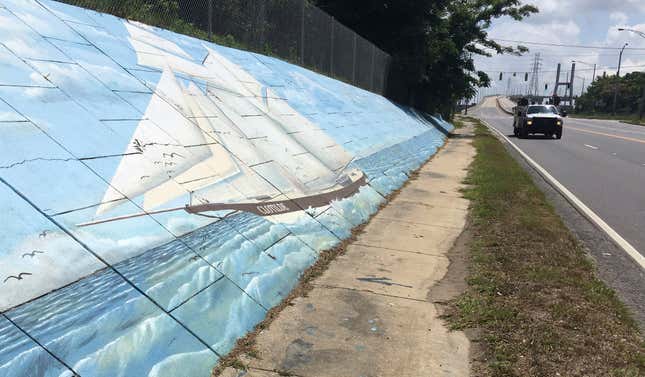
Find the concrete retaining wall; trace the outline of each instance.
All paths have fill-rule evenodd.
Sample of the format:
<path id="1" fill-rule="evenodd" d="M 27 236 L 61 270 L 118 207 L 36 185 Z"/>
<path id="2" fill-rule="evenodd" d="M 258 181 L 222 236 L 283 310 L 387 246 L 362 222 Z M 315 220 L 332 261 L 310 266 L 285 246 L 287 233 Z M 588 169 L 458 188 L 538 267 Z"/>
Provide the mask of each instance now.
<path id="1" fill-rule="evenodd" d="M 303 270 L 315 262 L 319 252 L 335 246 L 377 210 L 378 206 L 445 142 L 438 128 L 453 129 L 446 121 L 399 108 L 386 99 L 273 58 L 227 48 L 171 32 L 47 0 L 0 0 L 0 209 L 5 223 L 0 243 L 0 312 L 0 376 L 208 376 L 218 359 L 290 292 Z"/>
<path id="2" fill-rule="evenodd" d="M 497 97 L 496 99 L 498 107 L 504 112 L 510 115 L 513 115 L 513 109 L 516 105 L 515 103 L 506 97 Z"/>

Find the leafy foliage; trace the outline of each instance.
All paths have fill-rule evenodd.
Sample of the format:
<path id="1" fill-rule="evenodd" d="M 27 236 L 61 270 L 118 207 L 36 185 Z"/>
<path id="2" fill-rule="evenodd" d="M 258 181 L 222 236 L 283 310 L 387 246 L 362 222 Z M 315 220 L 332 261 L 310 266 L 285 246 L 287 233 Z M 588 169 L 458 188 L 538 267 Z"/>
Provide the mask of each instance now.
<path id="1" fill-rule="evenodd" d="M 586 92 L 576 101 L 576 111 L 587 113 L 593 112 L 606 113 L 611 113 L 613 109 L 613 103 L 614 93 L 616 90 L 616 112 L 624 114 L 634 114 L 638 112 L 640 99 L 641 99 L 645 85 L 645 73 L 641 72 L 633 72 L 625 75 L 619 78 L 615 76 L 601 77 L 597 79 L 588 87 Z"/>
<path id="2" fill-rule="evenodd" d="M 495 18 L 504 17 L 520 20 L 536 12 L 537 8 L 523 4 L 518 0 L 370 0 L 357 1 L 336 0 L 304 0 L 322 8 L 346 25 L 393 56 L 388 84 L 387 96 L 401 104 L 410 105 L 429 112 L 439 112 L 449 116 L 457 100 L 474 97 L 477 87 L 490 86 L 490 77 L 474 68 L 473 55 L 520 54 L 528 50 L 522 46 L 503 46 L 488 37 L 487 30 Z M 299 46 L 301 27 L 300 17 L 302 4 L 299 0 L 217 0 L 212 2 L 212 38 L 216 43 L 278 56 L 300 64 Z M 60 0 L 65 2 L 97 10 L 204 39 L 208 38 L 208 1 L 203 0 Z M 309 64 L 311 68 L 326 72 L 319 63 L 328 61 L 323 48 Z M 314 33 L 314 40 L 324 41 L 324 28 Z M 314 54 L 318 45 L 310 43 L 308 54 Z M 348 75 L 333 73 L 349 81 Z M 307 19 L 307 25 L 314 23 L 315 19 Z"/>
<path id="3" fill-rule="evenodd" d="M 537 8 L 523 4 L 518 0 L 437 0 L 433 1 L 415 0 L 366 0 L 362 1 L 330 0 L 317 0 L 316 4 L 393 56 L 390 80 L 388 86 L 388 96 L 396 101 L 428 111 L 438 111 L 448 115 L 460 98 L 473 98 L 478 86 L 490 86 L 490 80 L 486 73 L 475 69 L 473 55 L 520 54 L 528 50 L 522 46 L 503 46 L 488 38 L 487 30 L 494 19 L 505 16 L 518 20 L 537 12 Z"/>

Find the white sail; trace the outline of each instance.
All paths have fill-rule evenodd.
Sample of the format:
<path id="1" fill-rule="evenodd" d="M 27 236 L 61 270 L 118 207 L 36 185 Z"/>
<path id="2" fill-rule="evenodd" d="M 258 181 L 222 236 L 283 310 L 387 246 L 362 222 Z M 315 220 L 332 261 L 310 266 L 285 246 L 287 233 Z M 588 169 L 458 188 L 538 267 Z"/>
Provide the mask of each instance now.
<path id="1" fill-rule="evenodd" d="M 211 150 L 207 147 L 191 148 L 189 154 L 182 145 L 206 145 L 206 140 L 198 128 L 180 116 L 176 111 L 157 96 L 153 94 L 143 117 L 157 122 L 146 120 L 141 121 L 133 134 L 124 154 L 134 149 L 140 154 L 129 154 L 122 156 L 121 160 L 99 207 L 96 214 L 100 215 L 120 204 L 114 200 L 124 196 L 134 198 L 149 191 L 158 186 L 162 185 L 190 169 L 197 163 L 211 157 Z M 173 74 L 165 69 L 157 86 L 166 93 L 174 92 L 181 93 Z M 166 190 L 169 196 L 175 195 Z M 174 98 L 180 99 L 181 95 Z M 170 134 L 177 139 L 171 138 Z"/>
<path id="2" fill-rule="evenodd" d="M 347 152 L 330 137 L 318 127 L 291 107 L 286 100 L 280 99 L 270 88 L 266 88 L 251 75 L 213 50 L 205 46 L 209 53 L 204 62 L 205 67 L 227 71 L 229 75 L 219 74 L 234 78 L 238 81 L 238 85 L 228 82 L 228 86 L 234 86 L 240 91 L 248 96 L 248 101 L 274 122 L 282 125 L 286 132 L 304 148 L 324 164 L 332 171 L 336 171 L 349 163 L 352 158 Z"/>
<path id="3" fill-rule="evenodd" d="M 198 163 L 175 177 L 173 182 L 167 182 L 146 192 L 144 199 L 144 210 L 156 208 L 188 192 L 194 192 L 242 173 L 236 161 L 231 158 L 230 154 L 221 144 L 215 133 L 208 133 L 213 129 L 211 125 L 211 119 L 204 116 L 205 112 L 211 113 L 213 109 L 205 109 L 194 99 L 201 91 L 192 83 L 187 89 L 182 91 L 183 99 L 190 113 L 185 115 L 192 117 L 197 127 L 202 133 L 206 143 L 204 147 L 210 149 L 210 157 Z"/>
<path id="4" fill-rule="evenodd" d="M 137 47 L 139 64 L 163 70 L 145 113 L 146 121 L 142 121 L 132 136 L 130 149 L 136 147 L 141 154 L 123 155 L 97 213 L 98 216 L 120 204 L 114 200 L 126 196 L 132 198 L 143 195 L 144 210 L 154 210 L 183 195 L 209 202 L 265 200 L 283 193 L 298 195 L 310 195 L 326 190 L 336 185 L 338 176 L 351 160 L 351 156 L 323 131 L 276 96 L 248 73 L 207 47 L 208 55 L 202 65 L 196 63 L 177 45 L 158 37 L 135 25 L 128 25 L 128 31 Z M 188 79 L 186 88 L 178 81 L 175 72 L 206 83 L 206 93 Z"/>

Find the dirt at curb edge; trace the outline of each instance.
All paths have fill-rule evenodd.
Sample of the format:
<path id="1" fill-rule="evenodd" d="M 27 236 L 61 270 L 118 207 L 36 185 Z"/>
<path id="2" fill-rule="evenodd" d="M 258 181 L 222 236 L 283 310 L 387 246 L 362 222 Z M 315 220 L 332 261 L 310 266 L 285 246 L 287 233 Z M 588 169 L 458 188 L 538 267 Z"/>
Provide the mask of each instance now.
<path id="1" fill-rule="evenodd" d="M 376 214 L 398 196 L 401 191 L 417 178 L 422 167 L 432 161 L 445 147 L 450 142 L 451 134 L 437 151 L 416 170 L 408 174 L 408 179 L 403 186 L 386 196 L 385 200 L 367 222 L 358 226 L 353 229 L 350 237 L 344 240 L 340 244 L 333 248 L 320 252 L 317 260 L 314 264 L 304 271 L 298 283 L 293 289 L 288 296 L 283 299 L 281 303 L 269 310 L 264 320 L 245 336 L 237 341 L 235 347 L 226 356 L 222 357 L 212 371 L 211 377 L 220 377 L 226 368 L 231 367 L 238 369 L 247 369 L 247 366 L 239 359 L 244 355 L 257 358 L 257 352 L 255 348 L 256 340 L 262 331 L 268 328 L 271 324 L 286 307 L 291 306 L 296 298 L 305 297 L 314 287 L 311 283 L 326 271 L 330 264 L 339 256 L 345 253 L 349 245 L 353 243 L 369 224 Z M 274 371 L 280 375 L 289 375 L 279 371 Z"/>

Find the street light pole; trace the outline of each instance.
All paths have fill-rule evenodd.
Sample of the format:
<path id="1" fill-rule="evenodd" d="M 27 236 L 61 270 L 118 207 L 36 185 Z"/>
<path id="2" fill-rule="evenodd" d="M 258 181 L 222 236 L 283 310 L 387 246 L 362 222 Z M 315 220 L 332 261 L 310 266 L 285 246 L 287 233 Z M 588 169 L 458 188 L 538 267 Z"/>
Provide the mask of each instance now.
<path id="1" fill-rule="evenodd" d="M 641 101 L 640 100 L 639 111 L 639 120 L 643 119 L 643 114 L 645 110 L 645 87 L 643 87 Z M 645 32 L 640 31 L 638 30 L 627 28 L 618 28 L 619 31 L 628 31 L 636 34 L 644 38 L 645 38 Z"/>
<path id="2" fill-rule="evenodd" d="M 618 31 L 627 31 L 632 32 L 644 38 L 645 38 L 645 32 L 640 31 L 638 30 L 627 28 L 618 28 Z"/>
<path id="3" fill-rule="evenodd" d="M 619 54 L 618 67 L 616 77 L 616 82 L 614 88 L 614 93 L 612 111 L 612 115 L 616 115 L 616 106 L 617 98 L 618 86 L 620 75 L 620 69 L 622 58 L 622 57 L 624 50 L 628 45 L 627 41 L 621 49 Z"/>
<path id="4" fill-rule="evenodd" d="M 628 45 L 627 41 L 621 49 L 619 55 L 618 65 L 617 72 L 617 77 L 620 77 L 620 69 L 621 67 L 622 57 L 624 50 Z"/>

